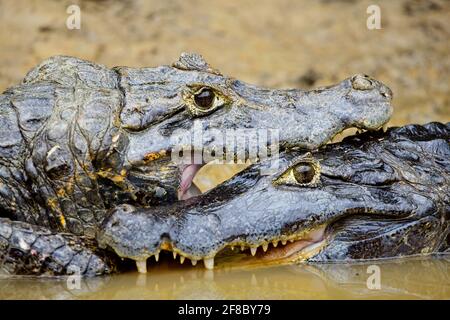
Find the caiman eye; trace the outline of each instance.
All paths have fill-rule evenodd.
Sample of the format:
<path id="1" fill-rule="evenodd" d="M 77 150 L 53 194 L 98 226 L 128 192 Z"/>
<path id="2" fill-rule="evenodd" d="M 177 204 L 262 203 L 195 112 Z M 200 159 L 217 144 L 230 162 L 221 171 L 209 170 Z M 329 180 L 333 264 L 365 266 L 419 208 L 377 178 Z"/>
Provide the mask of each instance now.
<path id="1" fill-rule="evenodd" d="M 301 184 L 309 183 L 314 179 L 315 175 L 315 170 L 312 164 L 313 163 L 301 163 L 292 168 L 293 175 L 296 181 Z"/>
<path id="2" fill-rule="evenodd" d="M 284 172 L 277 178 L 272 182 L 276 185 L 301 186 L 308 187 L 314 187 L 318 183 L 320 176 L 320 166 L 318 162 L 309 158 L 308 160 L 302 160 L 289 168 Z"/>
<path id="3" fill-rule="evenodd" d="M 192 85 L 184 92 L 183 97 L 184 100 L 188 109 L 193 116 L 201 116 L 206 115 L 210 113 L 229 102 L 231 100 L 217 89 L 207 86 L 196 85 Z"/>
<path id="4" fill-rule="evenodd" d="M 215 98 L 215 94 L 212 90 L 208 88 L 204 88 L 199 92 L 194 95 L 194 100 L 197 107 L 203 110 L 209 110 L 213 105 Z"/>

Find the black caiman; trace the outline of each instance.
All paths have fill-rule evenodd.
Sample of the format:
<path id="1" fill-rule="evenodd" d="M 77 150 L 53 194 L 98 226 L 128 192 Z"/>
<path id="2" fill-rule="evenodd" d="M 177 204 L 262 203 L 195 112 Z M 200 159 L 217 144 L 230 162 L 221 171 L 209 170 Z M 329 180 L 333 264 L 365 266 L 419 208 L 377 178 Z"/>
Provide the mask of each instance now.
<path id="1" fill-rule="evenodd" d="M 180 145 L 192 143 L 185 138 L 193 128 L 202 128 L 201 151 L 218 152 L 223 146 L 223 141 L 216 140 L 216 132 L 225 134 L 231 130 L 279 130 L 278 143 L 281 149 L 296 146 L 313 149 L 325 144 L 338 133 L 349 127 L 371 130 L 378 129 L 387 122 L 392 112 L 391 102 L 392 92 L 387 86 L 365 75 L 355 75 L 333 86 L 308 91 L 300 90 L 275 90 L 260 88 L 223 75 L 208 65 L 199 54 L 183 54 L 173 65 L 150 68 L 106 67 L 72 57 L 57 56 L 47 59 L 28 73 L 21 84 L 8 89 L 0 96 L 0 233 L 0 262 L 3 269 L 11 273 L 67 273 L 70 266 L 80 266 L 83 274 L 96 274 L 110 271 L 106 259 L 97 255 L 96 234 L 108 211 L 119 205 L 126 204 L 142 208 L 183 199 L 192 186 L 192 177 L 202 164 L 179 164 L 172 161 L 172 150 Z M 193 147 L 192 153 L 199 151 Z"/>
<path id="2" fill-rule="evenodd" d="M 341 142 L 324 146 L 313 152 L 294 150 L 280 155 L 279 171 L 272 175 L 261 175 L 259 171 L 267 165 L 267 160 L 254 164 L 231 179 L 199 197 L 195 197 L 172 205 L 148 209 L 141 209 L 126 205 L 116 208 L 105 222 L 99 239 L 101 245 L 113 249 L 119 256 L 136 260 L 139 271 L 146 272 L 146 259 L 154 255 L 157 261 L 161 250 L 170 251 L 183 262 L 187 257 L 194 264 L 203 259 L 206 268 L 213 269 L 215 257 L 232 257 L 238 248 L 241 253 L 235 262 L 240 265 L 303 262 L 342 262 L 392 258 L 439 253 L 449 253 L 450 209 L 450 124 L 430 123 L 424 126 L 416 125 L 364 133 L 346 138 Z"/>

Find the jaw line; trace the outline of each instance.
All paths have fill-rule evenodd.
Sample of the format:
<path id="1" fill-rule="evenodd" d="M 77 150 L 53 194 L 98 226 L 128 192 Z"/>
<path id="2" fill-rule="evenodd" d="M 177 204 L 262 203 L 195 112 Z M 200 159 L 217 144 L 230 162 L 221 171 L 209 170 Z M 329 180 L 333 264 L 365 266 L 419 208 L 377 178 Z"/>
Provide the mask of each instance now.
<path id="1" fill-rule="evenodd" d="M 249 267 L 298 263 L 304 261 L 320 252 L 327 242 L 325 236 L 326 225 L 321 225 L 310 229 L 301 231 L 294 234 L 282 236 L 267 242 L 256 245 L 252 245 L 242 242 L 230 242 L 218 250 L 206 256 L 195 256 L 182 251 L 176 247 L 167 239 L 163 241 L 155 252 L 144 251 L 138 255 L 133 257 L 121 254 L 118 250 L 115 250 L 120 257 L 135 260 L 139 272 L 146 273 L 146 266 L 147 260 L 153 256 L 158 263 L 159 259 L 159 253 L 162 251 L 172 252 L 174 260 L 178 258 L 182 265 L 187 257 L 195 267 L 199 260 L 203 260 L 206 268 L 209 269 L 214 269 L 214 261 L 217 255 L 216 263 L 218 268 L 242 268 Z M 241 252 L 236 253 L 232 248 L 237 246 L 241 247 Z M 268 248 L 268 243 L 272 244 L 273 248 Z"/>
<path id="2" fill-rule="evenodd" d="M 266 249 L 268 251 L 261 250 L 261 247 L 257 247 L 258 249 L 257 253 L 253 256 L 253 252 L 248 253 L 248 251 L 241 253 L 239 258 L 237 255 L 230 254 L 223 257 L 218 257 L 218 262 L 219 266 L 235 268 L 286 264 L 299 263 L 304 262 L 317 254 L 326 246 L 327 240 L 325 235 L 326 225 L 321 225 L 310 229 L 309 231 L 304 231 L 288 236 L 282 236 L 279 240 L 275 240 L 271 242 L 273 246 Z"/>
<path id="3" fill-rule="evenodd" d="M 231 255 L 217 258 L 217 268 L 235 269 L 255 268 L 278 265 L 287 265 L 307 262 L 308 259 L 318 254 L 327 244 L 326 238 L 323 240 L 311 243 L 304 247 L 300 250 L 291 254 L 288 256 L 280 258 L 266 258 L 264 255 L 253 257 L 247 253 Z"/>

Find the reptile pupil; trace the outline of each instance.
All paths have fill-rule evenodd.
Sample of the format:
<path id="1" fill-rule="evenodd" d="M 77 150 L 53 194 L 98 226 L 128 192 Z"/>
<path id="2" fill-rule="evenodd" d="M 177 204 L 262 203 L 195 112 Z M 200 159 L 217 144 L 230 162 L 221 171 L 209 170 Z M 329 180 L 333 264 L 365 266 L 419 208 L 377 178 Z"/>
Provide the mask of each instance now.
<path id="1" fill-rule="evenodd" d="M 211 108 L 213 104 L 215 96 L 214 92 L 210 89 L 204 89 L 199 93 L 194 96 L 194 100 L 196 104 L 200 109 L 207 110 Z"/>
<path id="2" fill-rule="evenodd" d="M 296 180 L 299 183 L 305 184 L 306 183 L 310 183 L 313 179 L 315 175 L 315 171 L 313 166 L 311 165 L 313 164 L 306 163 L 302 163 L 293 168 L 293 173 Z"/>

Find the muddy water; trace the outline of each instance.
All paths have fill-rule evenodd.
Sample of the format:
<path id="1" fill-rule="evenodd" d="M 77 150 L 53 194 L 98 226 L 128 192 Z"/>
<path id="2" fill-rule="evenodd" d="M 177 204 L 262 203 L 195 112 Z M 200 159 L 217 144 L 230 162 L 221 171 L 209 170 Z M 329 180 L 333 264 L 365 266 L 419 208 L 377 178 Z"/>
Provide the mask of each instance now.
<path id="1" fill-rule="evenodd" d="M 143 275 L 133 271 L 118 275 L 81 280 L 80 289 L 68 289 L 67 278 L 54 279 L 18 278 L 0 278 L 0 299 L 7 299 L 217 299 L 394 299 L 450 299 L 450 261 L 442 258 L 426 258 L 379 262 L 373 267 L 374 263 L 362 264 L 297 265 L 253 268 L 249 269 L 217 267 L 214 271 L 205 270 L 202 266 L 178 265 L 167 259 L 156 265 L 149 264 L 148 275 Z M 379 268 L 380 289 L 373 288 L 377 283 L 372 270 Z"/>

